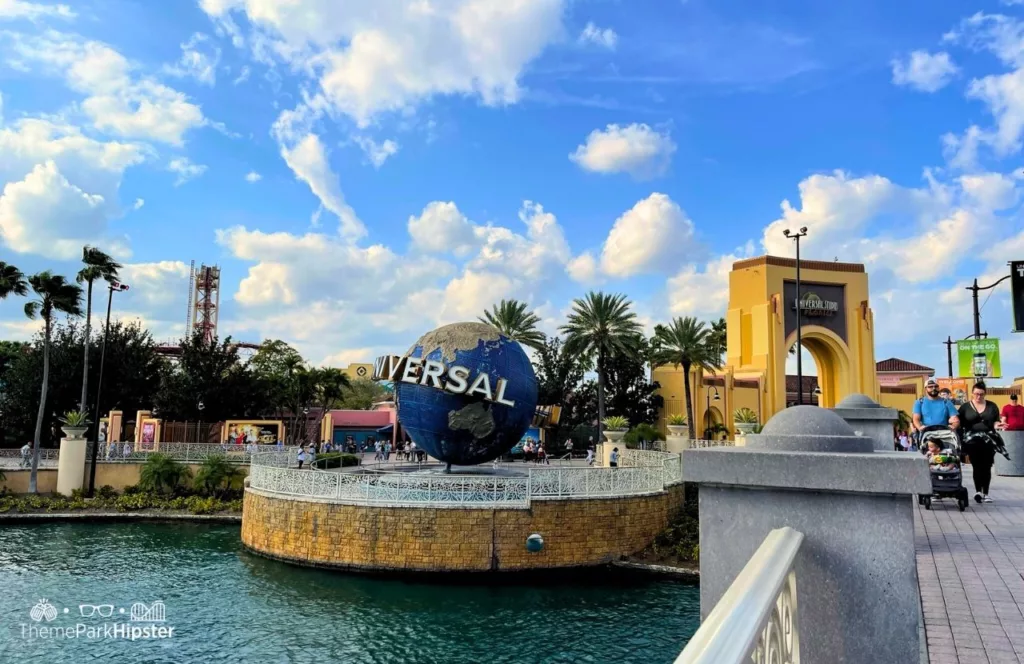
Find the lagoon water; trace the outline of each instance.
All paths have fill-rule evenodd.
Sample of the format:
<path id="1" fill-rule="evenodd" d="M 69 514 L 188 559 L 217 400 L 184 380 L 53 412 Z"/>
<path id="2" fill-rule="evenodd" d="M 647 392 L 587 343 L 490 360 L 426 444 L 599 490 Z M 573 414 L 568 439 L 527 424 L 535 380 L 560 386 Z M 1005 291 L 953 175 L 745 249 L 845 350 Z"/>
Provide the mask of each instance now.
<path id="1" fill-rule="evenodd" d="M 0 526 L 0 662 L 64 663 L 102 662 L 107 663 L 278 662 L 406 664 L 551 663 L 605 662 L 651 664 L 673 661 L 699 624 L 699 588 L 649 577 L 611 575 L 598 571 L 586 577 L 505 578 L 499 583 L 461 577 L 440 581 L 386 578 L 300 568 L 250 555 L 240 545 L 237 526 L 155 523 L 67 524 Z M 167 639 L 41 638 L 41 627 L 102 627 L 105 623 L 175 628 Z M 131 622 L 131 606 L 164 602 L 164 623 Z M 41 610 L 31 611 L 44 599 L 57 613 Z"/>

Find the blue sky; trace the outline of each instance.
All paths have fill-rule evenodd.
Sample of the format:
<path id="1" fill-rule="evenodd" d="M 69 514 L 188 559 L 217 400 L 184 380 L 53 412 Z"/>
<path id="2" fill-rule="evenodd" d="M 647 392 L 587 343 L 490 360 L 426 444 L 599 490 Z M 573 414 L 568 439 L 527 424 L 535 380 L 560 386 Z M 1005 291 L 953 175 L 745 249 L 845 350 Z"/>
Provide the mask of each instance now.
<path id="1" fill-rule="evenodd" d="M 82 243 L 94 243 L 120 256 L 131 291 L 117 303 L 120 316 L 143 319 L 161 340 L 182 334 L 190 259 L 223 268 L 221 332 L 242 339 L 284 338 L 316 362 L 346 364 L 405 347 L 434 324 L 470 318 L 502 296 L 525 299 L 537 308 L 549 333 L 558 327 L 573 298 L 594 287 L 627 293 L 648 326 L 680 314 L 714 318 L 725 311 L 729 265 L 742 256 L 791 253 L 780 229 L 807 225 L 807 257 L 865 262 L 871 276 L 878 359 L 895 356 L 943 368 L 945 336 L 971 332 L 968 281 L 1002 277 L 1007 259 L 1024 257 L 1020 157 L 1024 115 L 1024 2 L 855 3 L 568 0 L 412 0 L 339 3 L 333 0 L 90 0 L 60 3 L 0 0 L 0 254 L 27 272 L 50 268 L 72 275 Z M 1004 286 L 984 304 L 984 328 L 1004 340 L 1004 374 L 1024 376 L 1024 340 L 1010 338 L 1009 294 Z M 5 336 L 26 337 L 34 328 L 12 302 L 0 307 Z"/>

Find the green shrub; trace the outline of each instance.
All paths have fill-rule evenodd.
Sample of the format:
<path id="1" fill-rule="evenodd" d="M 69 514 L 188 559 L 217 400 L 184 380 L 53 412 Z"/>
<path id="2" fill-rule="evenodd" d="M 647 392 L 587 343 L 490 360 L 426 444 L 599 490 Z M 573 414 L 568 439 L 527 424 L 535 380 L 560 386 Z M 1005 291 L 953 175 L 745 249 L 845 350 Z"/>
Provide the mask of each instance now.
<path id="1" fill-rule="evenodd" d="M 606 430 L 619 431 L 623 431 L 627 430 L 629 426 L 629 422 L 626 417 L 618 416 L 608 416 L 603 421 L 603 425 Z"/>
<path id="2" fill-rule="evenodd" d="M 140 510 L 148 508 L 153 506 L 153 499 L 149 494 L 143 493 L 137 493 L 129 495 L 122 495 L 115 499 L 114 504 L 117 510 L 123 512 Z"/>
<path id="3" fill-rule="evenodd" d="M 97 498 L 106 499 L 115 498 L 117 494 L 116 490 L 110 485 L 103 485 L 97 489 L 95 494 Z M 125 491 L 127 494 L 127 486 Z"/>
<path id="4" fill-rule="evenodd" d="M 744 407 L 734 410 L 734 418 L 735 422 L 745 424 L 756 424 L 758 421 L 757 413 L 749 408 Z"/>
<path id="5" fill-rule="evenodd" d="M 645 423 L 641 423 L 628 432 L 624 437 L 624 441 L 627 445 L 636 446 L 644 442 L 649 442 L 665 440 L 664 435 L 650 424 Z"/>
<path id="6" fill-rule="evenodd" d="M 127 485 L 123 490 L 123 495 L 131 495 L 141 493 L 144 491 L 139 485 Z"/>
<path id="7" fill-rule="evenodd" d="M 166 495 L 172 493 L 187 481 L 191 476 L 190 469 L 166 455 L 154 452 L 150 454 L 141 470 L 139 486 L 143 490 Z"/>
<path id="8" fill-rule="evenodd" d="M 685 415 L 681 414 L 674 414 L 669 416 L 667 420 L 667 424 L 671 426 L 685 426 L 687 423 L 687 419 Z"/>
<path id="9" fill-rule="evenodd" d="M 316 469 L 331 469 L 333 468 L 359 466 L 360 462 L 360 458 L 352 454 L 336 452 L 332 452 L 317 457 L 313 464 Z"/>
<path id="10" fill-rule="evenodd" d="M 242 474 L 237 466 L 228 462 L 223 455 L 215 455 L 204 460 L 193 481 L 193 487 L 202 494 L 208 496 L 219 496 L 230 489 L 241 480 Z"/>

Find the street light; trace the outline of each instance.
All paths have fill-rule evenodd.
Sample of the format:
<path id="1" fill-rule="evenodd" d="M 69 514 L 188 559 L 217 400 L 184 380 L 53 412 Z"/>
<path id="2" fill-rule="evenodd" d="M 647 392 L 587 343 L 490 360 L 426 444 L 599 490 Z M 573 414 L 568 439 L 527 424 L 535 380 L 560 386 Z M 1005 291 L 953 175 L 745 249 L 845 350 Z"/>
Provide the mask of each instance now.
<path id="1" fill-rule="evenodd" d="M 98 435 L 99 430 L 101 400 L 105 359 L 105 350 L 109 333 L 113 293 L 118 292 L 124 292 L 130 289 L 128 285 L 112 280 L 108 285 L 108 301 L 103 342 L 101 346 L 101 359 L 99 367 L 98 382 L 96 396 L 95 419 Z M 88 496 L 93 497 L 98 452 L 99 436 L 97 435 L 92 447 Z M 109 446 L 112 433 L 108 426 L 107 441 Z"/>
<path id="2" fill-rule="evenodd" d="M 815 389 L 813 390 L 813 394 L 816 398 L 816 405 L 820 405 L 820 397 L 822 393 L 822 391 L 820 387 L 820 385 L 816 385 Z"/>
<path id="3" fill-rule="evenodd" d="M 798 232 L 792 233 L 789 229 L 785 229 L 783 233 L 786 238 L 794 240 L 796 244 L 796 329 L 797 338 L 796 340 L 797 348 L 797 404 L 802 406 L 803 398 L 802 371 L 802 335 L 801 330 L 802 324 L 801 317 L 802 313 L 800 308 L 801 296 L 801 274 L 800 251 L 800 238 L 807 236 L 807 227 L 801 227 Z"/>
<path id="4" fill-rule="evenodd" d="M 707 440 L 708 432 L 711 426 L 711 420 L 710 403 L 712 399 L 711 392 L 713 388 L 714 394 L 713 398 L 716 402 L 720 400 L 720 396 L 717 387 L 709 386 L 707 393 L 707 399 L 705 416 L 706 424 L 704 434 Z"/>
<path id="5" fill-rule="evenodd" d="M 972 286 L 965 287 L 966 289 L 972 291 L 974 332 L 973 337 L 977 339 L 983 338 L 980 326 L 979 291 L 993 289 L 1004 281 L 1011 278 L 1012 274 L 1008 274 L 995 282 L 987 286 L 978 286 L 978 279 L 974 279 Z"/>
<path id="6" fill-rule="evenodd" d="M 197 408 L 199 413 L 199 421 L 197 431 L 197 443 L 202 443 L 201 436 L 203 417 L 203 411 L 205 407 L 204 402 L 200 399 L 197 404 Z M 208 441 L 208 435 L 207 438 Z"/>

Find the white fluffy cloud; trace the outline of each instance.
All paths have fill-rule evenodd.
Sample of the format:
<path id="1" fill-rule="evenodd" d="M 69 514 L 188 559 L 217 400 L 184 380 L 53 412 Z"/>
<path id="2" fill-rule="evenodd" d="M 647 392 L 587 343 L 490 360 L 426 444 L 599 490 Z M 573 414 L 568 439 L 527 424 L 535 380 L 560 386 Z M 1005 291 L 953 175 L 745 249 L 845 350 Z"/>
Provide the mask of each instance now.
<path id="1" fill-rule="evenodd" d="M 95 128 L 124 137 L 153 140 L 174 145 L 181 145 L 188 130 L 208 124 L 201 110 L 183 94 L 149 77 L 136 75 L 135 66 L 116 50 L 102 42 L 88 41 L 50 30 L 36 35 L 9 34 L 15 65 L 26 69 L 35 64 L 41 65 L 47 73 L 62 76 L 71 89 L 85 96 L 80 106 Z"/>
<path id="2" fill-rule="evenodd" d="M 459 256 L 465 255 L 479 244 L 474 226 L 458 208 L 454 202 L 435 201 L 427 204 L 419 216 L 410 216 L 407 224 L 409 233 L 415 246 L 426 252 L 441 253 L 451 252 Z"/>
<path id="3" fill-rule="evenodd" d="M 173 186 L 179 186 L 202 175 L 209 168 L 205 165 L 192 163 L 187 157 L 177 157 L 170 160 L 168 164 L 168 170 L 177 175 Z"/>
<path id="4" fill-rule="evenodd" d="M 261 180 L 262 176 L 257 172 L 251 171 L 245 175 L 245 181 L 251 183 L 255 183 Z"/>
<path id="5" fill-rule="evenodd" d="M 891 64 L 892 68 L 892 79 L 894 84 L 911 87 L 924 92 L 936 92 L 950 83 L 959 70 L 947 52 L 940 52 L 932 54 L 922 50 L 915 50 L 906 58 L 893 60 Z"/>
<path id="6" fill-rule="evenodd" d="M 601 29 L 592 22 L 588 22 L 579 36 L 578 41 L 583 44 L 591 44 L 614 50 L 618 41 L 618 35 L 610 28 Z"/>
<path id="7" fill-rule="evenodd" d="M 667 282 L 668 308 L 671 316 L 694 316 L 706 320 L 724 316 L 729 301 L 729 276 L 734 262 L 752 256 L 754 252 L 753 242 L 748 244 L 744 250 L 721 256 L 707 262 L 701 270 L 694 262 L 685 266 Z"/>
<path id="8" fill-rule="evenodd" d="M 598 261 L 591 252 L 584 252 L 570 261 L 567 266 L 566 270 L 571 279 L 582 284 L 593 284 L 600 281 L 600 271 Z"/>
<path id="9" fill-rule="evenodd" d="M 340 231 L 346 238 L 357 239 L 366 234 L 366 228 L 345 200 L 337 176 L 330 167 L 327 152 L 318 135 L 309 133 L 291 146 L 282 145 L 281 153 L 286 163 L 300 181 L 305 182 L 324 207 L 340 219 Z"/>
<path id="10" fill-rule="evenodd" d="M 182 53 L 177 63 L 164 67 L 165 72 L 173 76 L 182 78 L 190 77 L 203 84 L 213 86 L 216 81 L 216 71 L 222 53 L 206 34 L 196 32 L 188 40 L 180 45 Z"/>
<path id="11" fill-rule="evenodd" d="M 333 0 L 293 0 L 285 4 L 259 0 L 204 0 L 200 5 L 215 21 L 222 22 L 234 12 L 244 14 L 255 28 L 249 37 L 256 57 L 268 61 L 284 61 L 316 77 L 321 98 L 336 111 L 352 117 L 362 128 L 378 113 L 408 109 L 435 95 L 473 95 L 488 105 L 515 102 L 520 96 L 519 79 L 526 66 L 561 34 L 565 0 L 522 0 L 512 3 L 493 3 L 482 0 L 451 0 L 441 3 L 382 0 L 372 3 L 352 3 L 341 13 Z"/>
<path id="12" fill-rule="evenodd" d="M 570 160 L 587 170 L 604 174 L 626 172 L 637 178 L 648 178 L 663 174 L 668 168 L 676 146 L 667 132 L 661 133 L 647 125 L 634 123 L 626 126 L 610 124 L 603 130 L 596 129 L 589 134 L 585 142 L 569 155 Z"/>
<path id="13" fill-rule="evenodd" d="M 33 21 L 44 18 L 53 17 L 64 19 L 73 19 L 77 15 L 67 4 L 47 4 L 35 3 L 24 0 L 0 0 L 0 20 L 26 19 Z"/>
<path id="14" fill-rule="evenodd" d="M 21 181 L 8 183 L 0 196 L 0 231 L 7 246 L 17 252 L 38 254 L 57 259 L 71 259 L 80 254 L 82 245 L 91 243 L 104 244 L 114 253 L 125 255 L 128 251 L 123 243 L 104 238 L 108 206 L 102 195 L 91 194 L 70 183 L 60 172 L 54 161 L 49 160 L 37 166 Z"/>
<path id="15" fill-rule="evenodd" d="M 616 277 L 626 277 L 673 268 L 675 263 L 700 255 L 704 250 L 695 239 L 694 226 L 681 207 L 665 194 L 655 193 L 640 201 L 616 220 L 604 244 L 601 260 L 601 267 L 606 274 Z"/>
<path id="16" fill-rule="evenodd" d="M 396 142 L 390 139 L 386 139 L 382 143 L 378 143 L 371 138 L 366 136 L 356 136 L 353 140 L 361 149 L 374 167 L 379 169 L 387 159 L 397 153 L 399 146 Z"/>
<path id="17" fill-rule="evenodd" d="M 3 209 L 2 235 L 5 243 L 14 251 L 35 253 L 58 258 L 77 256 L 84 242 L 97 244 L 124 255 L 128 252 L 123 238 L 109 233 L 108 220 L 121 214 L 117 199 L 124 170 L 144 161 L 150 152 L 142 145 L 112 141 L 106 142 L 85 136 L 77 128 L 49 120 L 26 118 L 0 129 L 0 185 L 5 189 L 0 204 Z"/>

